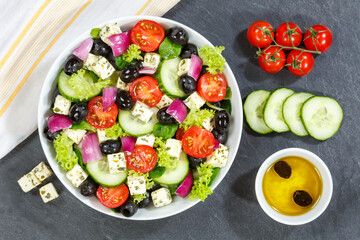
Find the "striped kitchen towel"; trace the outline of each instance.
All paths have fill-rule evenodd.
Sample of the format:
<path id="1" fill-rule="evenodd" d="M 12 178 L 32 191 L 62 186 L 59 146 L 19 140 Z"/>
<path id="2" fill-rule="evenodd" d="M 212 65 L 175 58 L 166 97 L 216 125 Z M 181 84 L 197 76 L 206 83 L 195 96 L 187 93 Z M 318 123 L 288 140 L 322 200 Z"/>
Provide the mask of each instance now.
<path id="1" fill-rule="evenodd" d="M 102 22 L 115 18 L 134 15 L 144 15 L 161 16 L 181 0 L 30 0 L 13 0 L 9 1 L 0 1 L 0 8 L 3 12 L 0 16 L 0 23 L 2 27 L 0 37 L 0 144 L 0 160 L 17 145 L 37 129 L 37 108 L 41 87 L 46 76 L 48 70 L 56 58 L 66 45 L 72 42 L 76 37 L 90 28 Z"/>

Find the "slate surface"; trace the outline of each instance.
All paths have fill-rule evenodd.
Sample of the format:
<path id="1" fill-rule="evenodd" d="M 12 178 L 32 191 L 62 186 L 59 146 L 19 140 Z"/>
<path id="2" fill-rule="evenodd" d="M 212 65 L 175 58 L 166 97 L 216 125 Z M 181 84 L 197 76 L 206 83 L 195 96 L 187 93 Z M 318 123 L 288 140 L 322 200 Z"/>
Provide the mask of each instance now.
<path id="1" fill-rule="evenodd" d="M 223 45 L 227 48 L 224 54 L 237 79 L 243 98 L 254 90 L 263 89 L 272 90 L 285 86 L 297 91 L 308 91 L 316 94 L 329 96 L 338 100 L 343 108 L 345 117 L 340 131 L 331 139 L 325 142 L 316 141 L 308 137 L 301 138 L 289 133 L 258 136 L 252 133 L 245 124 L 238 155 L 228 174 L 212 196 L 208 198 L 204 204 L 199 204 L 187 211 L 175 216 L 161 220 L 146 222 L 136 222 L 117 219 L 103 215 L 87 207 L 73 197 L 56 178 L 52 180 L 60 193 L 60 198 L 48 204 L 43 204 L 36 190 L 27 194 L 22 193 L 16 182 L 19 177 L 45 158 L 36 132 L 7 156 L 0 161 L 0 239 L 243 239 L 360 239 L 360 233 L 360 188 L 359 133 L 358 121 L 360 114 L 358 110 L 359 101 L 359 33 L 359 1 L 304 1 L 241 1 L 237 0 L 217 1 L 198 0 L 194 1 L 184 0 L 164 16 L 183 23 L 195 29 L 216 45 Z M 257 202 L 254 191 L 254 183 L 256 172 L 263 160 L 276 151 L 288 147 L 298 147 L 308 149 L 322 158 L 332 173 L 334 185 L 333 197 L 327 210 L 316 220 L 308 224 L 296 227 L 283 225 L 272 220 L 263 212 Z M 275 27 L 286 21 L 292 21 L 303 27 L 319 24 L 324 24 L 332 30 L 334 37 L 333 45 L 328 52 L 316 58 L 314 69 L 309 75 L 301 78 L 295 77 L 286 71 L 271 75 L 261 71 L 254 59 L 255 49 L 250 47 L 246 39 L 246 28 L 255 20 L 267 20 Z"/>

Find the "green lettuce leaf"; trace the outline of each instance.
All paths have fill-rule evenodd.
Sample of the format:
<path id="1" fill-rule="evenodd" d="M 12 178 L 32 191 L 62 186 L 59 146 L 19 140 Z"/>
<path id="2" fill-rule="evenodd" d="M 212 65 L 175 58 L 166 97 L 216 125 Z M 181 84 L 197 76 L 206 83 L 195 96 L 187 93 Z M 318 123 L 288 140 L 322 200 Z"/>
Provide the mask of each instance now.
<path id="1" fill-rule="evenodd" d="M 213 193 L 212 189 L 209 186 L 211 182 L 212 174 L 213 176 L 214 167 L 207 163 L 205 162 L 198 166 L 197 169 L 199 175 L 198 179 L 195 180 L 191 191 L 190 200 L 201 199 L 199 200 L 204 201 L 207 197 L 209 195 Z"/>
<path id="2" fill-rule="evenodd" d="M 105 129 L 105 136 L 109 138 L 115 139 L 117 138 L 121 138 L 122 136 L 126 136 L 125 132 L 123 130 L 118 122 L 116 123 L 110 128 Z"/>
<path id="3" fill-rule="evenodd" d="M 221 73 L 224 69 L 224 66 L 226 62 L 224 57 L 220 54 L 226 48 L 222 46 L 219 47 L 215 47 L 205 46 L 199 49 L 199 55 L 203 62 L 203 65 L 207 65 L 207 71 L 213 74 Z"/>
<path id="4" fill-rule="evenodd" d="M 73 145 L 74 143 L 70 138 L 69 139 L 65 133 L 61 133 L 53 142 L 56 153 L 56 159 L 59 164 L 61 168 L 67 171 L 71 170 L 78 162 L 78 158 L 76 154 L 73 149 Z"/>
<path id="5" fill-rule="evenodd" d="M 91 126 L 86 120 L 82 121 L 81 123 L 77 124 L 73 124 L 71 128 L 71 129 L 75 129 L 88 130 L 94 132 L 96 132 L 97 131 L 95 127 Z"/>
<path id="6" fill-rule="evenodd" d="M 142 53 L 139 46 L 135 44 L 131 44 L 126 52 L 122 54 L 122 57 L 126 62 L 130 63 L 134 60 L 141 60 L 144 58 L 141 56 L 141 52 Z"/>
<path id="7" fill-rule="evenodd" d="M 172 169 L 176 168 L 178 162 L 176 158 L 172 158 L 166 150 L 166 144 L 162 139 L 162 138 L 157 137 L 156 136 L 154 145 L 157 153 L 158 160 L 157 162 L 158 166 L 167 168 Z"/>
<path id="8" fill-rule="evenodd" d="M 93 28 L 90 33 L 90 35 L 94 38 L 98 38 L 101 31 L 101 29 L 99 28 Z"/>
<path id="9" fill-rule="evenodd" d="M 190 111 L 183 122 L 180 125 L 180 127 L 184 129 L 185 131 L 189 129 L 190 127 L 195 126 L 202 127 L 202 124 L 204 120 L 208 118 L 212 118 L 215 116 L 215 112 L 214 110 L 206 109 L 198 109 L 194 106 L 191 106 Z"/>
<path id="10" fill-rule="evenodd" d="M 69 84 L 74 90 L 78 96 L 80 100 L 84 100 L 87 99 L 90 94 L 94 92 L 93 85 L 91 82 L 89 82 L 85 75 L 86 74 L 86 70 L 85 69 L 81 69 L 77 71 L 77 73 L 72 74 L 69 80 L 68 81 Z"/>
<path id="11" fill-rule="evenodd" d="M 158 50 L 160 55 L 163 59 L 172 59 L 177 57 L 180 55 L 182 48 L 182 46 L 178 44 L 174 43 L 167 37 L 166 37 L 162 43 L 160 45 Z"/>

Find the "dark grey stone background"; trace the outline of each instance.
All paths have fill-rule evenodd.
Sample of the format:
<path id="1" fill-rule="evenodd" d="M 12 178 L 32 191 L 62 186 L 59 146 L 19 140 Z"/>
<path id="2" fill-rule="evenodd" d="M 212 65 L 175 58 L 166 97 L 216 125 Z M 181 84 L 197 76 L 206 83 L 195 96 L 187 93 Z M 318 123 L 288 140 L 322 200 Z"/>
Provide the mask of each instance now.
<path id="1" fill-rule="evenodd" d="M 339 132 L 332 138 L 324 142 L 315 141 L 309 137 L 298 137 L 290 133 L 256 136 L 244 125 L 240 148 L 235 161 L 228 174 L 213 194 L 206 201 L 176 216 L 156 221 L 128 221 L 109 217 L 89 208 L 73 197 L 54 176 L 53 182 L 60 193 L 59 198 L 48 204 L 43 204 L 36 190 L 25 195 L 18 186 L 16 181 L 23 174 L 45 158 L 36 132 L 8 155 L 0 161 L 0 239 L 360 239 L 360 168 L 359 127 L 357 126 L 360 116 L 357 106 L 359 105 L 359 45 L 360 1 L 347 1 L 343 0 L 319 1 L 250 1 L 230 0 L 226 1 L 184 0 L 164 16 L 189 26 L 196 30 L 216 45 L 224 45 L 226 49 L 224 54 L 236 77 L 243 98 L 254 90 L 262 89 L 273 90 L 282 86 L 288 87 L 296 91 L 307 91 L 336 98 L 344 109 L 344 120 Z M 256 172 L 263 160 L 276 151 L 288 147 L 298 147 L 308 149 L 322 158 L 332 173 L 334 185 L 333 197 L 326 211 L 316 220 L 308 224 L 300 226 L 288 226 L 275 222 L 263 212 L 257 202 L 254 191 L 254 184 Z M 315 66 L 310 75 L 300 78 L 292 76 L 286 69 L 273 76 L 262 71 L 253 58 L 256 50 L 250 46 L 246 39 L 246 31 L 249 25 L 256 20 L 266 20 L 276 27 L 283 22 L 291 21 L 303 27 L 321 24 L 328 26 L 333 31 L 334 41 L 329 51 L 316 57 Z"/>

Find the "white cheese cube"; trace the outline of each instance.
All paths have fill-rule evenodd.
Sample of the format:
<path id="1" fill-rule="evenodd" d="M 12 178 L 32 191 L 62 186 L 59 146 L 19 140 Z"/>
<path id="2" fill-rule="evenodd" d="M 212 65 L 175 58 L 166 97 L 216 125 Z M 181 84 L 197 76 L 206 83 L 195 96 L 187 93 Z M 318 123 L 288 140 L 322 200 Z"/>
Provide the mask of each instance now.
<path id="1" fill-rule="evenodd" d="M 178 159 L 179 158 L 181 153 L 182 143 L 180 140 L 172 139 L 168 139 L 166 142 L 166 150 L 169 154 L 170 156 Z"/>
<path id="2" fill-rule="evenodd" d="M 147 145 L 151 147 L 153 147 L 155 140 L 155 136 L 153 134 L 149 134 L 147 135 L 141 136 L 137 138 L 136 143 L 136 145 Z"/>
<path id="3" fill-rule="evenodd" d="M 40 195 L 44 203 L 46 203 L 55 199 L 59 196 L 53 184 L 51 183 L 49 183 L 43 186 L 39 189 Z"/>
<path id="4" fill-rule="evenodd" d="M 164 94 L 161 99 L 159 103 L 155 106 L 160 109 L 161 109 L 161 108 L 169 106 L 173 101 L 173 99 L 172 99 L 166 95 Z"/>
<path id="5" fill-rule="evenodd" d="M 83 138 L 86 134 L 87 131 L 86 130 L 78 129 L 67 129 L 63 131 L 65 132 L 64 133 L 72 140 L 77 144 L 79 144 Z"/>
<path id="6" fill-rule="evenodd" d="M 126 83 L 121 80 L 120 76 L 119 76 L 116 87 L 121 90 L 129 91 L 129 89 L 130 83 Z"/>
<path id="7" fill-rule="evenodd" d="M 146 181 L 145 177 L 141 176 L 137 176 L 131 175 L 127 177 L 127 184 L 131 195 L 135 195 L 142 194 L 146 192 Z"/>
<path id="8" fill-rule="evenodd" d="M 203 121 L 202 126 L 207 130 L 211 132 L 214 128 L 214 123 L 213 118 L 209 117 L 210 118 L 207 118 Z"/>
<path id="9" fill-rule="evenodd" d="M 99 34 L 99 35 L 103 42 L 104 42 L 109 45 L 110 45 L 110 41 L 107 38 L 110 36 L 121 33 L 122 32 L 119 26 L 118 26 L 116 22 L 115 24 L 106 24 L 102 29 Z"/>
<path id="10" fill-rule="evenodd" d="M 158 66 L 160 62 L 160 55 L 156 53 L 146 53 L 144 57 L 144 59 L 142 63 L 143 67 L 144 68 L 148 68 L 157 69 Z"/>
<path id="11" fill-rule="evenodd" d="M 184 100 L 184 104 L 189 108 L 193 105 L 198 109 L 199 109 L 205 104 L 206 100 L 204 100 L 196 91 L 189 96 L 189 97 Z"/>
<path id="12" fill-rule="evenodd" d="M 107 137 L 105 131 L 106 130 L 103 130 L 97 129 L 97 135 L 99 143 L 102 143 L 108 140 L 115 140 L 115 139 Z"/>
<path id="13" fill-rule="evenodd" d="M 112 154 L 107 155 L 107 158 L 109 166 L 109 170 L 110 174 L 114 174 L 118 173 L 123 172 L 126 170 L 126 163 L 125 154 L 122 152 L 118 153 Z"/>
<path id="14" fill-rule="evenodd" d="M 80 184 L 85 181 L 88 176 L 88 175 L 82 168 L 79 164 L 76 164 L 71 170 L 66 173 L 66 176 L 75 187 L 79 187 Z"/>
<path id="15" fill-rule="evenodd" d="M 180 76 L 185 75 L 183 74 L 187 74 L 190 69 L 191 61 L 191 59 L 183 59 L 179 62 L 177 75 Z"/>
<path id="16" fill-rule="evenodd" d="M 18 180 L 18 184 L 19 184 L 21 188 L 25 193 L 28 192 L 37 186 L 41 183 L 39 179 L 37 179 L 37 178 L 33 172 L 30 172 L 22 177 Z"/>
<path id="17" fill-rule="evenodd" d="M 63 95 L 57 95 L 55 99 L 53 110 L 55 113 L 64 115 L 68 115 L 70 110 L 71 105 L 71 101 L 70 101 L 62 96 Z"/>
<path id="18" fill-rule="evenodd" d="M 219 167 L 221 168 L 226 166 L 227 161 L 229 153 L 229 148 L 222 144 L 220 144 L 218 149 L 215 149 L 211 155 L 206 158 L 206 162 L 210 164 L 214 167 Z"/>
<path id="19" fill-rule="evenodd" d="M 170 192 L 167 188 L 163 187 L 164 188 L 161 188 L 152 192 L 151 193 L 151 197 L 155 207 L 160 207 L 165 206 L 171 203 L 172 202 L 172 198 Z"/>
<path id="20" fill-rule="evenodd" d="M 52 175 L 52 172 L 50 168 L 43 162 L 42 162 L 38 164 L 32 171 L 35 175 L 40 181 L 44 181 L 44 180 Z"/>
<path id="21" fill-rule="evenodd" d="M 111 65 L 107 59 L 101 56 L 97 56 L 90 53 L 89 54 L 84 64 L 84 68 L 85 67 L 89 70 L 93 71 L 99 78 L 104 79 L 105 79 L 111 76 L 115 70 L 115 68 Z"/>
<path id="22" fill-rule="evenodd" d="M 137 118 L 143 122 L 146 123 L 149 121 L 152 116 L 154 112 L 150 109 L 150 107 L 143 103 L 139 101 L 138 100 L 135 104 L 135 105 L 131 111 L 131 114 L 136 118 Z"/>

